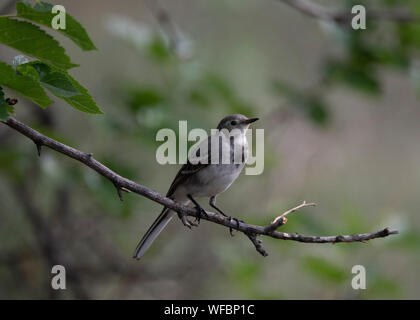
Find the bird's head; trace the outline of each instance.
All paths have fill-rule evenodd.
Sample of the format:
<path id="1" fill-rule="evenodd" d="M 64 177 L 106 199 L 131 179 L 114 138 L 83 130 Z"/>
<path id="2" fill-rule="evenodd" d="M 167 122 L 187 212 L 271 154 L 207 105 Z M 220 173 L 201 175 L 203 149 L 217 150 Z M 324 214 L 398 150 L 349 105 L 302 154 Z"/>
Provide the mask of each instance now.
<path id="1" fill-rule="evenodd" d="M 245 116 L 241 114 L 232 114 L 222 119 L 218 125 L 217 129 L 220 130 L 227 129 L 229 132 L 235 129 L 237 129 L 241 131 L 241 132 L 245 132 L 248 128 L 250 124 L 258 120 L 258 118 L 248 118 Z"/>

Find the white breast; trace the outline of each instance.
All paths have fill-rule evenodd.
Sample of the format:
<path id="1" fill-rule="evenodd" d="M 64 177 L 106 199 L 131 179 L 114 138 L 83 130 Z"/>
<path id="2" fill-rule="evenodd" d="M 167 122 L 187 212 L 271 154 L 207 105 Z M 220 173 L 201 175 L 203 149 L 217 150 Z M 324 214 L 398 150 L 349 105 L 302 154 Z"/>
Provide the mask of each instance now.
<path id="1" fill-rule="evenodd" d="M 235 163 L 223 164 L 224 163 L 215 164 L 211 164 L 206 167 L 191 177 L 185 185 L 185 192 L 197 197 L 210 197 L 225 191 L 237 179 L 245 164 L 248 154 L 248 144 L 245 135 L 235 138 L 236 147 L 243 148 L 243 155 L 232 150 L 231 151 L 234 156 Z"/>

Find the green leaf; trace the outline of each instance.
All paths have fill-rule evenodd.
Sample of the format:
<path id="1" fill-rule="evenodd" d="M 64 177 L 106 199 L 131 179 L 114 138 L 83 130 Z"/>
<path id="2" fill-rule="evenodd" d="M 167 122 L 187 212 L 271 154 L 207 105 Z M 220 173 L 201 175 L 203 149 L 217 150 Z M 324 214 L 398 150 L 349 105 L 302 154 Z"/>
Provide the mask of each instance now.
<path id="1" fill-rule="evenodd" d="M 2 62 L 0 62 L 0 85 L 3 85 L 21 94 L 40 106 L 44 108 L 51 104 L 52 102 L 46 94 L 42 88 L 39 82 L 30 77 L 23 75 L 16 74 L 16 73 L 12 66 Z"/>
<path id="2" fill-rule="evenodd" d="M 52 11 L 53 5 L 45 2 L 38 1 L 33 8 L 30 3 L 18 2 L 16 6 L 17 8 L 17 15 L 22 18 L 35 22 L 48 27 L 52 29 L 52 21 L 56 14 L 53 14 Z M 97 50 L 86 31 L 81 24 L 70 15 L 66 13 L 66 25 L 65 29 L 59 29 L 57 30 L 69 38 L 77 45 L 83 50 L 88 51 L 93 50 Z"/>
<path id="3" fill-rule="evenodd" d="M 39 61 L 29 63 L 18 66 L 18 71 L 37 80 L 42 86 L 58 97 L 64 100 L 73 107 L 85 113 L 98 114 L 102 114 L 102 112 L 86 89 L 66 72 L 49 66 L 44 63 Z"/>
<path id="4" fill-rule="evenodd" d="M 2 88 L 0 86 L 0 120 L 5 121 L 6 121 L 9 115 L 7 109 L 7 102 L 6 104 L 4 93 Z"/>
<path id="5" fill-rule="evenodd" d="M 28 22 L 11 19 L 7 17 L 0 17 L 0 42 L 31 56 L 35 57 L 44 62 L 62 70 L 66 70 L 76 66 L 75 64 L 71 63 L 70 59 L 66 54 L 64 48 L 61 47 L 57 41 L 37 26 Z"/>
<path id="6" fill-rule="evenodd" d="M 73 85 L 69 78 L 68 74 L 61 71 L 55 71 L 47 65 L 41 62 L 31 62 L 18 66 L 18 71 L 23 74 L 31 77 L 39 81 L 43 87 L 51 92 L 55 95 L 61 98 L 64 97 L 71 97 L 80 93 Z"/>
<path id="7" fill-rule="evenodd" d="M 73 78 L 67 74 L 68 77 L 72 84 L 80 94 L 74 96 L 68 97 L 63 97 L 63 101 L 64 100 L 69 104 L 80 111 L 87 113 L 96 114 L 103 114 L 102 110 L 98 107 L 96 103 L 86 89 L 81 85 Z"/>

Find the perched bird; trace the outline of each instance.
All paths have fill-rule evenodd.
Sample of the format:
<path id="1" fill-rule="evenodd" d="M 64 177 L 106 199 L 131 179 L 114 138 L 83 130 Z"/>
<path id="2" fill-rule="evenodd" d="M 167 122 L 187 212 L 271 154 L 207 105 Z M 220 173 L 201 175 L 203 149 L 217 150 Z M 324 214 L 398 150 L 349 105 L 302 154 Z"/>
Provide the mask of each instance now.
<path id="1" fill-rule="evenodd" d="M 208 161 L 194 162 L 189 156 L 187 163 L 182 166 L 172 183 L 166 195 L 168 197 L 181 204 L 188 205 L 191 201 L 195 206 L 199 217 L 201 212 L 205 214 L 205 212 L 194 198 L 201 197 L 210 197 L 209 204 L 221 214 L 227 216 L 223 211 L 216 207 L 216 199 L 217 195 L 225 191 L 238 177 L 244 166 L 248 156 L 248 143 L 245 134 L 250 124 L 258 120 L 258 118 L 249 118 L 240 114 L 234 114 L 226 117 L 221 120 L 217 128 L 219 130 L 218 137 L 210 136 L 198 146 L 197 158 L 209 160 Z M 145 234 L 138 245 L 134 253 L 133 258 L 140 259 L 155 239 L 173 217 L 176 212 L 165 207 L 159 216 Z M 190 228 L 197 225 L 196 222 L 189 221 L 185 215 L 179 214 L 178 215 L 184 225 Z M 224 150 L 228 150 L 228 163 L 221 158 Z M 214 151 L 218 151 L 218 161 L 214 161 L 211 155 Z M 203 148 L 203 144 L 207 144 L 207 148 Z M 234 152 L 240 150 L 243 152 Z"/>

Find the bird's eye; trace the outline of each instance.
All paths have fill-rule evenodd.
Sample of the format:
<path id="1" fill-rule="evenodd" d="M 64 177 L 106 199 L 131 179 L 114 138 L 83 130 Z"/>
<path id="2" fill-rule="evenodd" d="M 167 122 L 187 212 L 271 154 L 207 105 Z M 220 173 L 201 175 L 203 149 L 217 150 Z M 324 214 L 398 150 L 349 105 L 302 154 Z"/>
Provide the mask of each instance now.
<path id="1" fill-rule="evenodd" d="M 231 121 L 231 125 L 233 125 L 233 126 L 237 124 L 237 121 Z"/>

